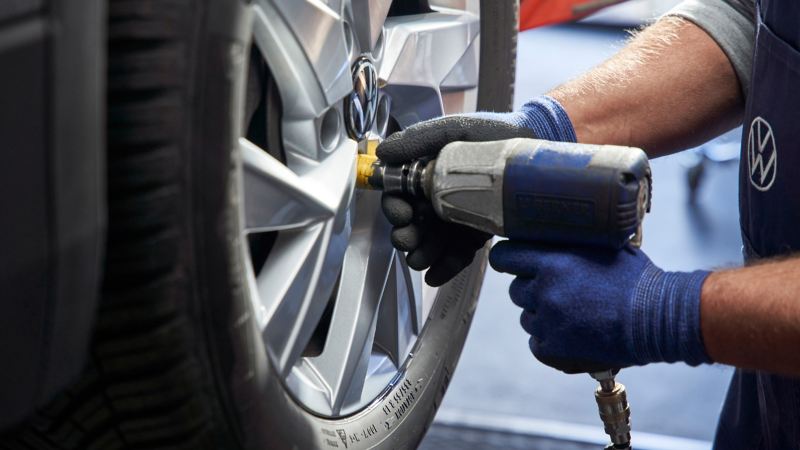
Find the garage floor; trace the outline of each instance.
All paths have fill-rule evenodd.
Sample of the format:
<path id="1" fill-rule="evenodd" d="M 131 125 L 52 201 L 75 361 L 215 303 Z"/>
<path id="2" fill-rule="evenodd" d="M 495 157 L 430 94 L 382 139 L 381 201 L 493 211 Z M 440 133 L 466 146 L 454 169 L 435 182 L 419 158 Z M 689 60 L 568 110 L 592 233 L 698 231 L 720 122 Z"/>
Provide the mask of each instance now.
<path id="1" fill-rule="evenodd" d="M 527 432 L 538 436 L 556 428 L 555 436 L 597 434 L 603 437 L 593 397 L 594 382 L 587 376 L 568 376 L 540 364 L 529 354 L 526 336 L 518 325 L 519 311 L 506 296 L 511 277 L 489 271 L 467 344 L 435 425 L 421 447 L 427 449 L 470 448 L 509 448 L 550 449 L 554 440 L 512 435 Z M 710 165 L 697 201 L 693 204 L 687 201 L 686 155 L 677 155 L 653 161 L 654 179 L 653 210 L 644 223 L 644 249 L 659 266 L 673 270 L 688 270 L 736 265 L 741 262 L 737 204 L 737 161 Z M 684 365 L 660 364 L 623 371 L 619 379 L 628 387 L 634 433 L 644 433 L 653 448 L 670 448 L 671 443 L 681 442 L 684 448 L 709 448 L 714 432 L 717 416 L 732 370 L 722 366 L 689 367 Z M 529 31 L 520 35 L 516 101 L 517 106 L 603 60 L 618 48 L 627 35 L 620 29 L 582 26 L 563 26 Z M 474 429 L 482 423 L 504 424 L 515 423 L 515 427 L 488 427 L 491 431 Z M 481 436 L 487 437 L 478 446 L 465 442 Z M 673 436 L 689 440 L 670 441 Z M 570 448 L 561 443 L 556 448 Z M 460 422 L 459 417 L 471 418 Z"/>
<path id="2" fill-rule="evenodd" d="M 516 433 L 501 432 L 472 427 L 435 424 L 429 432 L 423 445 L 420 450 L 456 449 L 465 450 L 597 450 L 598 446 L 581 442 L 560 440 L 539 436 Z"/>

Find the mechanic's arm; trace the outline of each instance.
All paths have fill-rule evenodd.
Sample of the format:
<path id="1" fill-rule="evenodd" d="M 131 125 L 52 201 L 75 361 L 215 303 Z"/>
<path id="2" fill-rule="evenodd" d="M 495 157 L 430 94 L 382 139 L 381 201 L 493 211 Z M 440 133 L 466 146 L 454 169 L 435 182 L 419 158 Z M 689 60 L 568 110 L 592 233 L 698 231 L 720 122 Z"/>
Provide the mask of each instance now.
<path id="1" fill-rule="evenodd" d="M 557 88 L 548 94 L 562 104 L 572 122 L 579 142 L 592 143 L 610 143 L 644 148 L 650 157 L 660 156 L 698 145 L 736 126 L 741 120 L 743 109 L 743 96 L 734 66 L 716 41 L 694 23 L 679 17 L 667 16 L 641 32 L 628 45 L 612 58 L 589 72 Z"/>
<path id="2" fill-rule="evenodd" d="M 706 279 L 701 292 L 701 329 L 707 353 L 714 361 L 744 368 L 755 369 L 800 377 L 800 257 L 781 261 L 773 261 L 744 268 L 714 272 Z"/>

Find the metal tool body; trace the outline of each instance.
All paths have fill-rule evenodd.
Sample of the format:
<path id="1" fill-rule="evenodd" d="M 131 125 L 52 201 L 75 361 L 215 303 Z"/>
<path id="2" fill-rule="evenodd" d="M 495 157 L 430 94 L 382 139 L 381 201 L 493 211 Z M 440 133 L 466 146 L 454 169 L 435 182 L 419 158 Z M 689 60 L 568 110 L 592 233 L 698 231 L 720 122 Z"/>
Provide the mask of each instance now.
<path id="1" fill-rule="evenodd" d="M 443 148 L 434 161 L 419 160 L 400 165 L 386 165 L 371 154 L 359 155 L 357 166 L 357 187 L 427 197 L 442 220 L 466 225 L 495 235 L 522 240 L 593 246 L 618 249 L 628 244 L 638 246 L 641 241 L 641 221 L 650 207 L 651 175 L 648 160 L 643 151 L 637 148 L 553 142 L 531 139 L 512 139 L 492 142 L 453 142 Z M 630 413 L 624 386 L 615 381 L 614 372 L 610 370 L 591 374 L 600 384 L 595 394 L 601 418 L 612 441 L 609 449 L 630 449 Z"/>
<path id="2" fill-rule="evenodd" d="M 461 224 L 497 235 L 514 239 L 619 248 L 632 241 L 636 242 L 642 217 L 650 205 L 650 168 L 643 150 L 627 147 L 567 143 L 528 139 L 513 139 L 493 142 L 454 142 L 444 147 L 434 161 L 420 160 L 400 165 L 387 165 L 368 154 L 359 155 L 357 185 L 362 188 L 427 197 L 443 220 Z"/>

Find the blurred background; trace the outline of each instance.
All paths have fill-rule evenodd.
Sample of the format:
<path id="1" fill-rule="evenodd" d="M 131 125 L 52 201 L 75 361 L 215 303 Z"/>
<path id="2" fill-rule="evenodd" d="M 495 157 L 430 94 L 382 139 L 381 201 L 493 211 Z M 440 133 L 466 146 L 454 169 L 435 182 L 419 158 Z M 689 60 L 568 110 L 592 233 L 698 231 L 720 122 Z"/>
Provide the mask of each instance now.
<path id="1" fill-rule="evenodd" d="M 507 290 L 512 277 L 488 270 L 467 343 L 437 419 L 421 448 L 512 448 L 545 449 L 595 448 L 605 442 L 593 396 L 595 382 L 586 375 L 566 375 L 537 362 L 529 352 L 527 334 L 518 326 L 520 310 L 508 299 Z M 741 264 L 737 201 L 737 177 L 740 130 L 735 130 L 699 148 L 652 161 L 654 184 L 652 213 L 645 219 L 643 248 L 656 264 L 667 270 L 713 269 Z M 709 449 L 732 369 L 716 365 L 693 368 L 680 364 L 661 364 L 623 370 L 618 378 L 628 389 L 636 449 Z M 614 53 L 629 36 L 629 30 L 653 20 L 680 2 L 669 0 L 639 0 L 616 4 L 575 23 L 539 27 L 521 32 L 519 39 L 515 107 L 596 65 Z M 525 28 L 525 7 L 522 3 L 522 21 Z"/>

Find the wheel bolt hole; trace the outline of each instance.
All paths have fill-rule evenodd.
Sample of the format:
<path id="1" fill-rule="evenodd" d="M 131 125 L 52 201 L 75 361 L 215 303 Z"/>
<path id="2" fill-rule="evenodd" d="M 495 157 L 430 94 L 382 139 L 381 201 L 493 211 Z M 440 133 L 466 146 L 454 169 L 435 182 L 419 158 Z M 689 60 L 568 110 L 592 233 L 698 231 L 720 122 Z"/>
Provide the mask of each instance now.
<path id="1" fill-rule="evenodd" d="M 330 108 L 324 115 L 320 127 L 319 133 L 320 143 L 323 149 L 331 152 L 338 142 L 340 131 L 341 123 L 339 111 L 334 108 Z"/>
<path id="2" fill-rule="evenodd" d="M 348 55 L 352 57 L 354 48 L 354 37 L 352 28 L 348 21 L 343 22 L 343 26 L 345 42 L 346 50 Z"/>
<path id="3" fill-rule="evenodd" d="M 376 125 L 377 131 L 380 136 L 386 137 L 390 117 L 391 103 L 390 97 L 386 95 L 381 95 L 378 102 L 376 116 Z"/>

